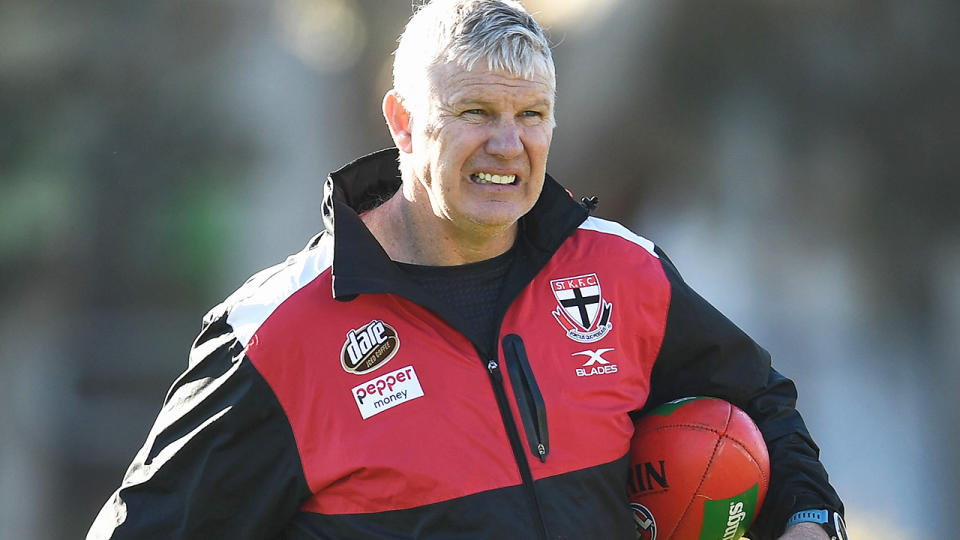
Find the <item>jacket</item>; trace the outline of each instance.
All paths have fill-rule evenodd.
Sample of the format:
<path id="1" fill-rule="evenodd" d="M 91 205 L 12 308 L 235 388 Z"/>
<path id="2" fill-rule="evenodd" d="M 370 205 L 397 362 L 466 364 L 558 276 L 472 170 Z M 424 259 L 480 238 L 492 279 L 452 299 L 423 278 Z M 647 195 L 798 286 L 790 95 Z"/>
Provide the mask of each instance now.
<path id="1" fill-rule="evenodd" d="M 843 510 L 795 405 L 795 385 L 771 368 L 768 354 L 687 286 L 660 248 L 616 223 L 593 217 L 549 176 L 534 208 L 520 220 L 516 257 L 504 281 L 497 343 L 481 337 L 440 301 L 426 294 L 392 263 L 357 215 L 394 193 L 400 184 L 396 150 L 385 150 L 360 159 L 331 174 L 326 184 L 323 205 L 325 231 L 283 263 L 259 273 L 206 315 L 185 371 L 173 384 L 147 440 L 91 529 L 88 538 L 472 539 L 476 538 L 633 539 L 637 532 L 626 500 L 627 460 L 634 418 L 650 406 L 683 396 L 706 395 L 723 398 L 746 410 L 760 427 L 772 458 L 771 484 L 765 504 L 751 533 L 756 540 L 775 537 L 793 511 L 817 506 Z"/>

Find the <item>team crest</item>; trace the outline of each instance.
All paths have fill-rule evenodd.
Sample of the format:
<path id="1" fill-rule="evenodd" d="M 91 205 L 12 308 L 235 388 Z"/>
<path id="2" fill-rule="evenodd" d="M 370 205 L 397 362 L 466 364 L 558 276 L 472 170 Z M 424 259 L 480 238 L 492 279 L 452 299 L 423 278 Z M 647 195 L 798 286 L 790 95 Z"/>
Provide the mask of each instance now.
<path id="1" fill-rule="evenodd" d="M 599 279 L 595 273 L 551 281 L 551 288 L 558 302 L 558 307 L 553 313 L 556 320 L 566 332 L 567 337 L 581 343 L 595 342 L 604 337 L 612 327 L 610 320 L 612 304 L 603 300 Z"/>
<path id="2" fill-rule="evenodd" d="M 656 523 L 653 515 L 644 505 L 631 501 L 630 506 L 633 511 L 633 514 L 638 540 L 656 540 L 657 532 Z"/>

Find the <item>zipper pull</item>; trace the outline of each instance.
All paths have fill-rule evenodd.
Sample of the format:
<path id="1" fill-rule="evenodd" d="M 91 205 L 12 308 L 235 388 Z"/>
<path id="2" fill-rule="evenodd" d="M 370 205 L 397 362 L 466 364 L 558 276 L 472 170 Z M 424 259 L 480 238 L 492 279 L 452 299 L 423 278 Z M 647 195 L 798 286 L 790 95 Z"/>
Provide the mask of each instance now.
<path id="1" fill-rule="evenodd" d="M 488 371 L 493 378 L 497 383 L 502 384 L 503 379 L 503 375 L 496 360 L 490 360 L 487 365 Z"/>
<path id="2" fill-rule="evenodd" d="M 544 444 L 543 443 L 539 443 L 537 447 L 537 451 L 539 455 L 540 460 L 545 463 L 546 459 L 546 449 Z"/>

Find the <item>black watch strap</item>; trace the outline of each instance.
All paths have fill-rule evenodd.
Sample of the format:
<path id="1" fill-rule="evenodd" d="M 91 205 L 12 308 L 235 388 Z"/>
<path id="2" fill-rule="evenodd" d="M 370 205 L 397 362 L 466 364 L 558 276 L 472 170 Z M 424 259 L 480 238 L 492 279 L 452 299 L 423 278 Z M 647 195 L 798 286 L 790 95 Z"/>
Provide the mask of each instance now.
<path id="1" fill-rule="evenodd" d="M 832 540 L 849 540 L 849 536 L 847 535 L 846 526 L 842 516 L 837 512 L 825 509 L 812 509 L 797 512 L 790 517 L 787 523 L 787 527 L 803 522 L 817 523 L 826 531 Z"/>

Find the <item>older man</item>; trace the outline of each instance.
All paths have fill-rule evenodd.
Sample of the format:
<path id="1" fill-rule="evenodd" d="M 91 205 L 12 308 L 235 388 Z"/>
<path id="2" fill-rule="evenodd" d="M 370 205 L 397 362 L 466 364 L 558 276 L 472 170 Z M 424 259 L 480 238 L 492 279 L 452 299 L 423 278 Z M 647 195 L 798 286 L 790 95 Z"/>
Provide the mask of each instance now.
<path id="1" fill-rule="evenodd" d="M 384 99 L 382 108 L 397 148 L 364 157 L 330 175 L 323 202 L 326 230 L 284 263 L 260 273 L 207 315 L 185 372 L 174 384 L 156 423 L 122 483 L 97 518 L 87 538 L 517 538 L 628 539 L 637 535 L 625 499 L 627 453 L 637 410 L 687 395 L 718 395 L 746 409 L 764 432 L 772 456 L 772 481 L 766 503 L 751 534 L 756 538 L 828 538 L 817 517 L 843 511 L 794 404 L 794 385 L 770 368 L 768 355 L 687 287 L 659 248 L 617 224 L 595 218 L 544 172 L 554 124 L 555 74 L 549 46 L 535 20 L 516 2 L 491 0 L 438 0 L 419 9 L 405 30 L 395 57 L 395 86 Z"/>

